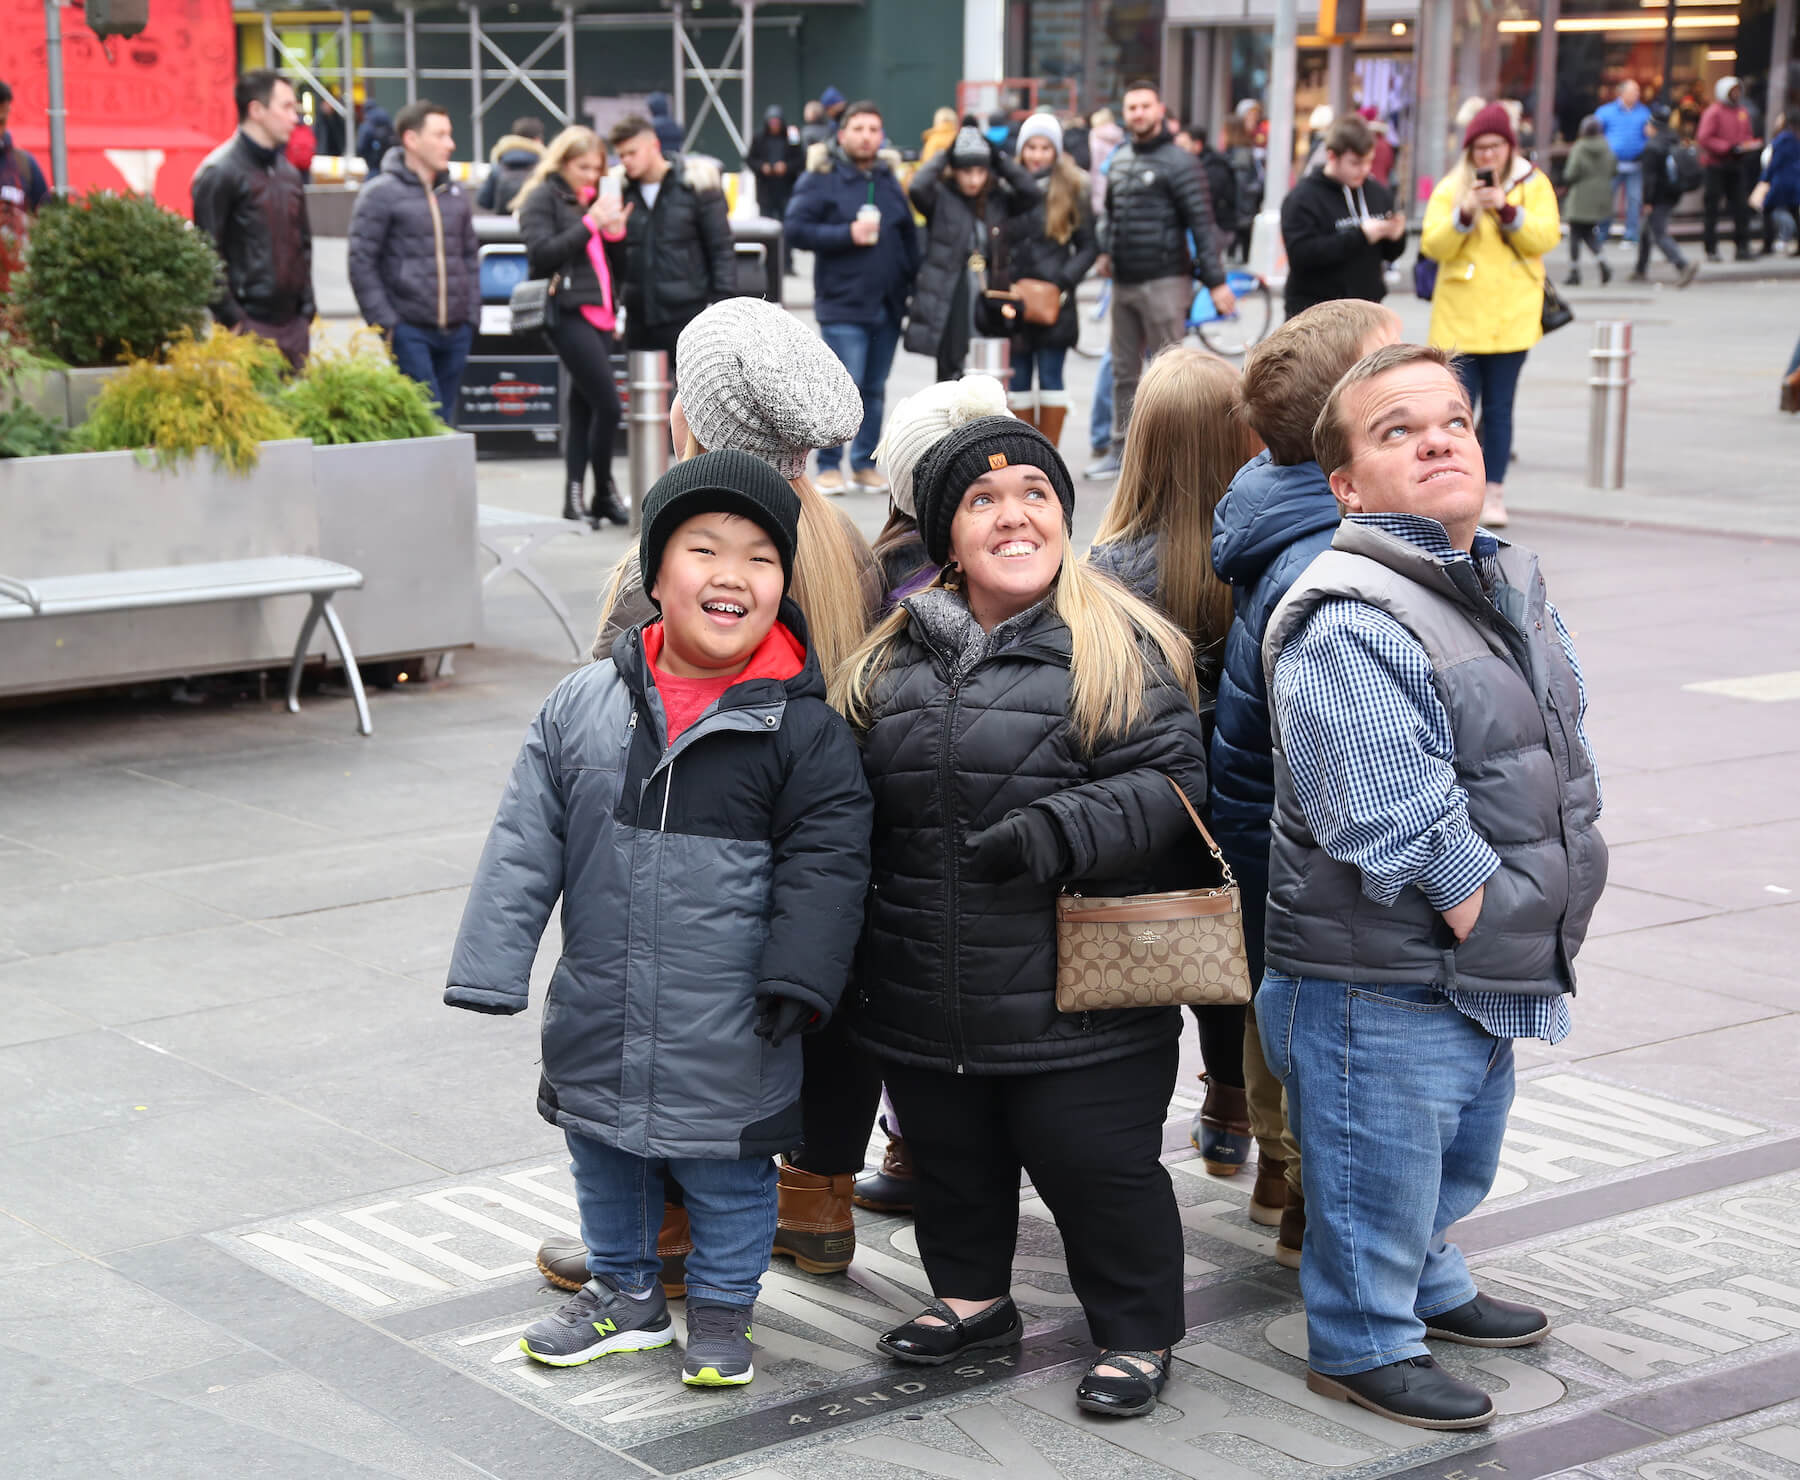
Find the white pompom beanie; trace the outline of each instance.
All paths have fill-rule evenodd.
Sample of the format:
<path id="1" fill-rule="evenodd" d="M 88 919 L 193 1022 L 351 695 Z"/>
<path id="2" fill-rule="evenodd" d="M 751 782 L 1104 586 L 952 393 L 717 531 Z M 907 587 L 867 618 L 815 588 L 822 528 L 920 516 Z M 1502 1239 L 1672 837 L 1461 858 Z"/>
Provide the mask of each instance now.
<path id="1" fill-rule="evenodd" d="M 958 380 L 939 382 L 901 401 L 891 414 L 882 439 L 875 452 L 875 460 L 888 476 L 891 500 L 902 513 L 917 518 L 913 486 L 913 470 L 925 453 L 953 429 L 985 417 L 1008 414 L 1006 389 L 996 377 L 972 373 Z"/>

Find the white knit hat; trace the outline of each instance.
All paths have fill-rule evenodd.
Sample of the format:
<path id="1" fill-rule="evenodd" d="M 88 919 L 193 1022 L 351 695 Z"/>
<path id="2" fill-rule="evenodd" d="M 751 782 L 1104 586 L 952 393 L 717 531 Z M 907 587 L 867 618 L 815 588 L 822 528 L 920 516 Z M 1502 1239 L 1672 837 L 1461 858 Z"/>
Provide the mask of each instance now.
<path id="1" fill-rule="evenodd" d="M 840 445 L 855 435 L 864 417 L 860 393 L 845 367 L 819 337 L 778 306 L 761 299 L 735 296 L 708 307 L 684 328 L 677 342 L 678 389 L 687 422 L 696 440 L 708 450 L 739 449 L 763 459 L 789 480 L 803 474 L 809 450 Z"/>
<path id="2" fill-rule="evenodd" d="M 1053 115 L 1046 113 L 1033 113 L 1024 120 L 1020 127 L 1017 143 L 1018 149 L 1022 150 L 1025 143 L 1033 138 L 1046 138 L 1060 155 L 1063 151 L 1063 137 L 1061 125 Z"/>
<path id="3" fill-rule="evenodd" d="M 969 374 L 958 380 L 938 382 L 898 403 L 891 415 L 874 456 L 887 475 L 893 504 L 904 514 L 916 518 L 913 478 L 914 468 L 925 453 L 953 429 L 982 418 L 1008 414 L 1006 390 L 997 378 L 982 374 Z"/>

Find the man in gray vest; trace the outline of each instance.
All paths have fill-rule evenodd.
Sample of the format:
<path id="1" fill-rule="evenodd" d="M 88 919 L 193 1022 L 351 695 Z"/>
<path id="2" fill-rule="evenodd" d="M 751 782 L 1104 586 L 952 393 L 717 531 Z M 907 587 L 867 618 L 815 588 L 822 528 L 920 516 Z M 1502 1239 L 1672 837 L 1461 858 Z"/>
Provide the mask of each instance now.
<path id="1" fill-rule="evenodd" d="M 1426 1337 L 1490 1348 L 1529 1345 L 1549 1333 L 1544 1313 L 1480 1294 L 1445 1231 L 1480 1204 L 1492 1185 L 1513 1090 L 1513 1039 L 1559 1040 L 1569 1032 L 1574 960 L 1607 874 L 1597 771 L 1584 731 L 1586 692 L 1568 632 L 1547 599 L 1535 556 L 1477 528 L 1486 476 L 1469 403 L 1442 350 L 1402 343 L 1369 354 L 1339 381 L 1314 428 L 1315 450 L 1345 517 L 1332 543 L 1297 580 L 1269 622 L 1262 654 L 1270 689 L 1275 786 L 1264 980 L 1255 1003 L 1266 1057 L 1284 1083 L 1301 1150 L 1308 1216 L 1300 1271 L 1309 1332 L 1308 1387 L 1418 1428 L 1476 1428 L 1494 1418 L 1492 1399 L 1433 1363 Z"/>

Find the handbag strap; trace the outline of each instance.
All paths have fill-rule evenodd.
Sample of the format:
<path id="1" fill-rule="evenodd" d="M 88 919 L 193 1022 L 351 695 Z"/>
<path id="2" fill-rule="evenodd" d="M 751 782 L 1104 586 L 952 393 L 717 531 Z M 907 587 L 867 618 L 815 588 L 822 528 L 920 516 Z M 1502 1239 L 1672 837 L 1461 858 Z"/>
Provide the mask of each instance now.
<path id="1" fill-rule="evenodd" d="M 1223 887 L 1236 888 L 1237 884 L 1234 873 L 1188 796 L 1173 778 L 1165 774 L 1163 778 L 1167 781 L 1181 802 L 1190 819 L 1204 840 L 1211 854 L 1220 867 L 1223 878 Z"/>

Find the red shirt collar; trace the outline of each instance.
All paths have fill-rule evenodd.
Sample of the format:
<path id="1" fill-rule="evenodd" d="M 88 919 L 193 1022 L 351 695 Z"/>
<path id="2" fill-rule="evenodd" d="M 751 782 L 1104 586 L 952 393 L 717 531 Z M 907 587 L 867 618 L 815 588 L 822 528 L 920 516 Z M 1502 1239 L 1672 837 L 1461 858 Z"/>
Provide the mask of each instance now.
<path id="1" fill-rule="evenodd" d="M 806 660 L 806 649 L 784 624 L 778 621 L 759 646 L 744 670 L 732 680 L 734 684 L 763 679 L 785 682 L 803 672 Z M 654 668 L 663 648 L 665 637 L 663 624 L 660 619 L 645 626 L 642 632 L 643 650 L 649 663 Z"/>

